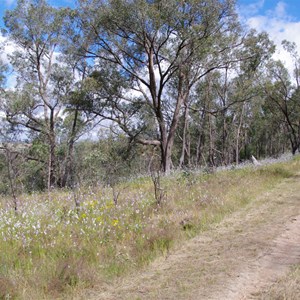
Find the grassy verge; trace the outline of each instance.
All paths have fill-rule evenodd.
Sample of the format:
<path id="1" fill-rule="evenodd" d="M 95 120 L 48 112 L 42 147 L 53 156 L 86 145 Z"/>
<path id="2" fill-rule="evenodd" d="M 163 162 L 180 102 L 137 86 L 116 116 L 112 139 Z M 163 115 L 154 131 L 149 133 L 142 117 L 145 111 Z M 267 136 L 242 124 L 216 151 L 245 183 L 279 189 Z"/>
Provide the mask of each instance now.
<path id="1" fill-rule="evenodd" d="M 276 299 L 281 300 L 290 300 L 299 299 L 300 291 L 300 266 L 298 265 L 297 265 L 283 278 L 278 281 L 269 287 L 269 289 L 258 295 L 257 295 L 259 299 L 266 300 L 272 300 Z"/>
<path id="2" fill-rule="evenodd" d="M 0 216 L 0 299 L 69 299 L 80 290 L 111 279 L 147 265 L 157 256 L 166 254 L 173 246 L 210 228 L 212 224 L 219 222 L 227 215 L 247 205 L 254 198 L 273 187 L 284 179 L 299 173 L 300 162 L 298 158 L 286 163 L 276 164 L 258 168 L 247 168 L 238 170 L 224 171 L 213 174 L 196 175 L 191 173 L 182 173 L 162 179 L 161 185 L 164 190 L 164 200 L 159 208 L 155 203 L 152 181 L 148 178 L 137 179 L 116 188 L 120 191 L 117 207 L 113 201 L 113 192 L 109 189 L 100 187 L 86 188 L 76 191 L 76 196 L 82 204 L 79 210 L 74 206 L 74 194 L 69 192 L 56 191 L 51 194 L 24 195 L 20 198 L 21 206 L 17 216 L 3 198 Z"/>

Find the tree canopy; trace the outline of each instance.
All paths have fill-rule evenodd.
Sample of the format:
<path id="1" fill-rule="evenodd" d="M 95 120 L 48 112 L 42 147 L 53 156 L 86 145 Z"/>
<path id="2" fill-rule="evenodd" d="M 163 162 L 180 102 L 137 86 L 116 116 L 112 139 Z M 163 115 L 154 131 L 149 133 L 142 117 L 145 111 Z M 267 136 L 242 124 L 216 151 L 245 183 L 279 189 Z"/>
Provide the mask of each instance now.
<path id="1" fill-rule="evenodd" d="M 283 63 L 272 59 L 275 47 L 266 33 L 258 33 L 243 27 L 238 20 L 235 0 L 152 1 L 138 0 L 79 0 L 75 8 L 59 8 L 52 6 L 45 0 L 19 0 L 15 8 L 7 11 L 4 19 L 6 40 L 13 44 L 15 51 L 8 55 L 9 65 L 0 64 L 1 110 L 10 130 L 21 133 L 21 139 L 31 146 L 25 162 L 37 165 L 32 169 L 40 172 L 44 187 L 50 188 L 57 186 L 74 186 L 84 168 L 85 160 L 75 161 L 78 157 L 91 156 L 86 151 L 96 152 L 119 153 L 120 158 L 116 167 L 106 154 L 100 157 L 106 157 L 110 163 L 96 160 L 103 168 L 103 174 L 124 174 L 124 170 L 143 172 L 158 168 L 167 173 L 175 168 L 210 167 L 241 162 L 253 155 L 258 156 L 276 155 L 289 149 L 294 153 L 300 149 L 299 96 L 299 59 L 296 46 L 288 41 L 282 43 L 295 62 L 294 74 L 289 74 Z M 99 147 L 81 146 L 88 141 L 79 140 L 83 134 L 90 131 L 97 124 L 107 129 L 100 131 Z M 4 86 L 5 79 L 9 76 L 8 69 L 16 76 L 16 86 Z M 111 149 L 104 147 L 103 140 L 111 144 Z M 121 155 L 123 150 L 129 155 Z"/>

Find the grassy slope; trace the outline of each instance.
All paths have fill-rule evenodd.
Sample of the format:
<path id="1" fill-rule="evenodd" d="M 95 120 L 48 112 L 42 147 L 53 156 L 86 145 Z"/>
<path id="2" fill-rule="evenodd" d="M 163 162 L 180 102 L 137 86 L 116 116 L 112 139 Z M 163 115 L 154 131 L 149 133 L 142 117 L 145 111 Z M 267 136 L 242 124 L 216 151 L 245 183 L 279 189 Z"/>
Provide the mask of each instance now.
<path id="1" fill-rule="evenodd" d="M 74 207 L 74 194 L 66 192 L 55 192 L 51 194 L 25 195 L 20 199 L 22 203 L 19 214 L 15 216 L 12 210 L 6 208 L 4 198 L 0 215 L 0 299 L 10 294 L 11 298 L 32 299 L 70 298 L 81 291 L 111 280 L 116 277 L 146 266 L 156 257 L 167 254 L 174 246 L 209 229 L 212 224 L 219 222 L 226 216 L 246 206 L 260 194 L 273 188 L 283 180 L 299 172 L 300 166 L 299 160 L 257 168 L 250 168 L 221 172 L 209 175 L 199 175 L 184 173 L 161 179 L 165 195 L 164 201 L 159 208 L 155 204 L 152 182 L 147 178 L 137 179 L 125 185 L 118 187 L 120 194 L 118 206 L 113 203 L 111 190 L 99 187 L 75 191 L 82 204 L 78 212 Z"/>

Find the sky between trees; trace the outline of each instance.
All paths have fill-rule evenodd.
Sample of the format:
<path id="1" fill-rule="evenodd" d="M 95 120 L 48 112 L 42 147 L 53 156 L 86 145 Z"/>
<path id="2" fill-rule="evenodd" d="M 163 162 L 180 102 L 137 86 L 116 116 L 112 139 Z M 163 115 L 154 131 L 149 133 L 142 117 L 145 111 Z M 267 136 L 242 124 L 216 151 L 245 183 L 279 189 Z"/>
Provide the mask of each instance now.
<path id="1" fill-rule="evenodd" d="M 274 58 L 283 60 L 290 71 L 292 68 L 292 62 L 290 58 L 282 48 L 280 43 L 284 40 L 288 40 L 295 43 L 300 49 L 300 1 L 296 0 L 288 0 L 284 1 L 272 0 L 237 0 L 238 10 L 241 20 L 248 26 L 257 30 L 258 31 L 266 31 L 277 46 L 277 50 Z M 3 26 L 3 16 L 6 9 L 11 9 L 15 6 L 16 0 L 0 0 L 0 26 Z M 52 0 L 48 2 L 55 6 L 68 6 L 73 7 L 75 2 L 72 0 Z M 14 76 L 8 79 L 8 85 L 14 86 L 15 81 Z M 11 53 L 11 47 L 7 47 L 7 52 Z M 4 40 L 0 33 L 0 41 Z"/>

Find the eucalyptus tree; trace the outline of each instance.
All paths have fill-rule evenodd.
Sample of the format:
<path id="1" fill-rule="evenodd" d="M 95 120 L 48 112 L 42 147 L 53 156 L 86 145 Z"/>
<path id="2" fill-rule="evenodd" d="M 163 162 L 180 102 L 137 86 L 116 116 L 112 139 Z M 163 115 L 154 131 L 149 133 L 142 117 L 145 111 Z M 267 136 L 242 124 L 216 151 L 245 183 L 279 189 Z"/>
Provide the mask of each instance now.
<path id="1" fill-rule="evenodd" d="M 299 100 L 300 88 L 300 60 L 295 43 L 290 42 L 286 40 L 282 42 L 283 47 L 291 57 L 293 64 L 293 69 L 289 71 L 281 61 L 272 61 L 265 67 L 265 76 L 261 78 L 261 84 L 264 90 L 265 96 L 265 110 L 272 115 L 273 122 L 276 122 L 278 130 L 280 131 L 280 136 L 287 136 L 290 144 L 291 152 L 294 154 L 300 150 L 300 104 Z"/>
<path id="2" fill-rule="evenodd" d="M 297 79 L 295 84 L 293 84 L 289 73 L 281 61 L 273 61 L 268 66 L 265 83 L 264 84 L 265 98 L 267 110 L 271 113 L 274 119 L 278 122 L 278 127 L 282 127 L 280 124 L 284 126 L 286 132 L 291 146 L 291 151 L 294 155 L 298 149 L 299 152 L 300 144 L 300 109 L 299 98 L 300 90 L 298 86 Z"/>
<path id="3" fill-rule="evenodd" d="M 49 149 L 47 185 L 49 189 L 57 184 L 57 159 L 56 155 L 57 139 L 57 129 L 62 119 L 61 114 L 64 103 L 65 96 L 69 93 L 73 79 L 72 74 L 66 65 L 58 62 L 58 58 L 60 49 L 60 41 L 64 34 L 64 22 L 66 14 L 66 10 L 52 7 L 44 0 L 18 0 L 16 7 L 12 10 L 7 11 L 4 18 L 7 38 L 15 45 L 15 51 L 9 55 L 9 61 L 17 79 L 17 83 L 14 89 L 7 90 L 4 96 L 3 107 L 6 113 L 7 119 L 10 123 L 19 128 L 25 130 L 23 134 L 34 132 L 44 137 Z"/>
<path id="4" fill-rule="evenodd" d="M 231 53 L 231 57 L 235 57 L 235 60 L 225 60 L 223 68 L 214 71 L 207 75 L 205 79 L 199 82 L 191 95 L 189 107 L 193 130 L 197 132 L 198 138 L 193 141 L 194 145 L 191 145 L 192 152 L 197 156 L 194 160 L 197 164 L 208 161 L 210 165 L 226 164 L 239 161 L 239 153 L 241 148 L 242 136 L 251 123 L 251 109 L 259 103 L 254 100 L 260 96 L 256 78 L 260 76 L 263 68 L 274 52 L 274 45 L 269 39 L 266 33 L 259 33 L 251 31 L 243 37 L 240 47 L 236 47 Z"/>
<path id="5" fill-rule="evenodd" d="M 59 186 L 64 187 L 74 187 L 76 174 L 75 152 L 75 144 L 81 136 L 93 129 L 98 123 L 95 119 L 95 115 L 91 115 L 88 111 L 86 112 L 80 109 L 82 96 L 85 92 L 85 85 L 83 83 L 89 68 L 84 61 L 80 61 L 71 55 L 66 55 L 62 61 L 72 68 L 73 74 L 77 79 L 69 93 L 64 98 L 65 109 L 63 111 L 63 120 L 60 127 L 59 137 L 60 137 L 61 150 L 63 150 L 62 160 L 60 167 Z M 66 39 L 64 38 L 64 44 Z"/>
<path id="6" fill-rule="evenodd" d="M 232 48 L 236 45 L 239 28 L 234 8 L 235 3 L 231 0 L 222 1 L 216 0 L 196 0 L 180 2 L 173 0 L 151 1 L 139 0 L 129 1 L 80 0 L 78 11 L 80 29 L 74 31 L 74 44 L 81 54 L 94 59 L 95 67 L 100 66 L 98 71 L 102 72 L 101 67 L 110 65 L 113 70 L 109 78 L 111 86 L 116 78 L 122 84 L 119 90 L 111 97 L 99 97 L 97 102 L 94 95 L 91 100 L 93 111 L 117 123 L 124 132 L 132 139 L 142 144 L 160 147 L 162 168 L 167 173 L 170 169 L 172 163 L 171 159 L 175 135 L 184 104 L 193 86 L 210 71 L 223 66 L 224 59 L 231 60 Z M 176 93 L 170 94 L 171 87 L 176 82 Z M 148 127 L 145 118 L 152 125 L 153 130 L 144 130 Z"/>
<path id="7" fill-rule="evenodd" d="M 229 152 L 234 153 L 234 160 L 236 164 L 239 164 L 241 148 L 243 151 L 244 158 L 251 156 L 247 151 L 249 141 L 247 137 L 250 129 L 254 124 L 255 120 L 254 121 L 255 112 L 260 109 L 262 104 L 261 97 L 262 91 L 258 83 L 266 65 L 270 60 L 275 50 L 275 46 L 266 33 L 260 33 L 258 34 L 252 30 L 245 40 L 241 55 L 244 57 L 249 57 L 249 59 L 240 61 L 238 68 L 235 69 L 236 74 L 235 78 L 230 81 L 229 91 L 228 96 L 229 100 L 225 109 L 227 111 L 231 112 L 232 117 L 231 119 L 230 130 L 231 138 L 227 140 L 231 149 Z"/>
<path id="8" fill-rule="evenodd" d="M 3 86 L 3 84 L 5 80 L 5 70 L 6 68 L 4 64 L 0 58 L 0 88 L 4 87 Z"/>

